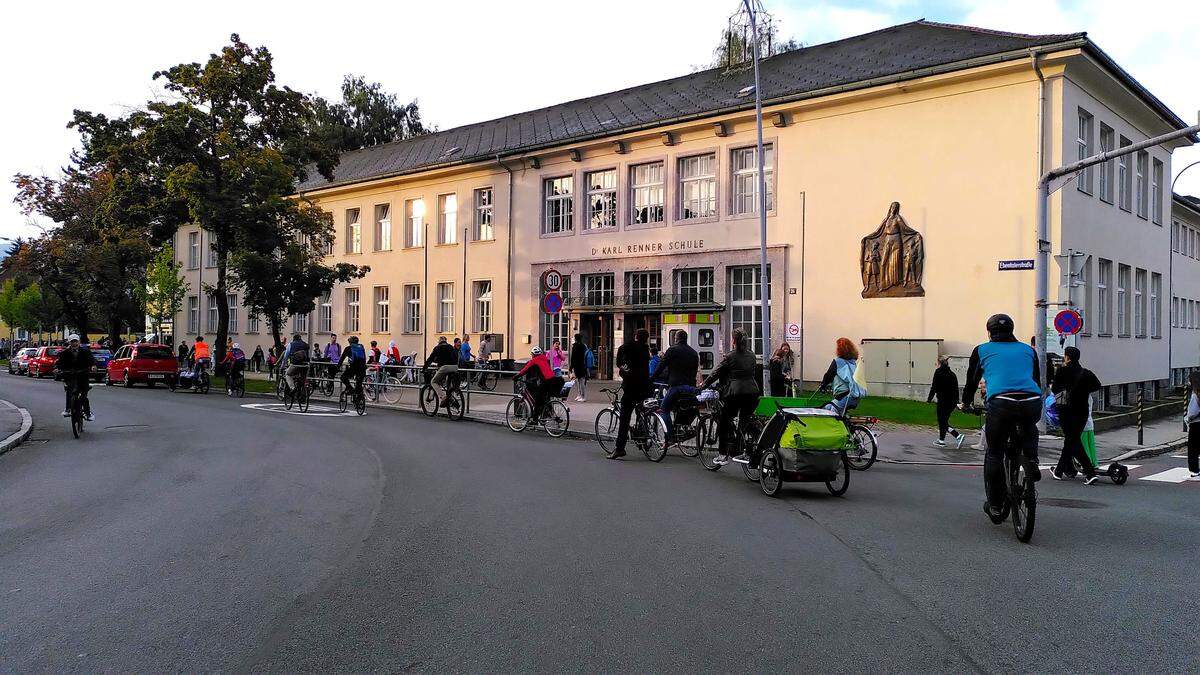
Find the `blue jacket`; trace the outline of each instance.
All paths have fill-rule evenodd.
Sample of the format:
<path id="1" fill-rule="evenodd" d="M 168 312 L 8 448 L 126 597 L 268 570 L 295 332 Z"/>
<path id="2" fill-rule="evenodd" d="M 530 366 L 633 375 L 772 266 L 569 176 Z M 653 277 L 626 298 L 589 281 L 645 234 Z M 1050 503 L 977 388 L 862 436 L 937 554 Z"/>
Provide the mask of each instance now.
<path id="1" fill-rule="evenodd" d="M 1032 347 L 1009 336 L 978 345 L 971 354 L 962 401 L 969 404 L 973 400 L 981 379 L 987 382 L 987 400 L 1003 393 L 1025 393 L 1041 395 L 1040 371 L 1036 353 Z"/>

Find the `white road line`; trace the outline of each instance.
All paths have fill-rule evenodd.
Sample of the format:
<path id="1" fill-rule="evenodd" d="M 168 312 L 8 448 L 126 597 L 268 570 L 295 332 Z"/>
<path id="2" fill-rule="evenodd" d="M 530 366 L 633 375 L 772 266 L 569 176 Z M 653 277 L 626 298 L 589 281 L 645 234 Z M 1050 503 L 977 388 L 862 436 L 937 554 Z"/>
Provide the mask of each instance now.
<path id="1" fill-rule="evenodd" d="M 1190 473 L 1186 467 L 1178 467 L 1140 478 L 1140 480 L 1173 483 L 1181 483 L 1189 479 Z"/>

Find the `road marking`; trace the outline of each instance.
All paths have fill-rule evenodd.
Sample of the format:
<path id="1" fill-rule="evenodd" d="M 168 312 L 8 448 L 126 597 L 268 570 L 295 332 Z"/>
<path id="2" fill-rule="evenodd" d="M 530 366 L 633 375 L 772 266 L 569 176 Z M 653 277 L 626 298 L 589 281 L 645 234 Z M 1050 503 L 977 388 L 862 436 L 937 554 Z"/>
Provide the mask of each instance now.
<path id="1" fill-rule="evenodd" d="M 1140 480 L 1173 483 L 1181 483 L 1189 479 L 1190 473 L 1186 467 L 1177 467 L 1148 476 L 1140 477 Z"/>
<path id="2" fill-rule="evenodd" d="M 310 405 L 308 412 L 300 412 L 298 409 L 288 410 L 284 403 L 251 403 L 240 405 L 244 408 L 261 411 L 294 415 L 307 416 L 337 417 L 342 416 L 356 416 L 356 412 L 350 411 L 342 412 L 336 408 L 317 405 Z"/>

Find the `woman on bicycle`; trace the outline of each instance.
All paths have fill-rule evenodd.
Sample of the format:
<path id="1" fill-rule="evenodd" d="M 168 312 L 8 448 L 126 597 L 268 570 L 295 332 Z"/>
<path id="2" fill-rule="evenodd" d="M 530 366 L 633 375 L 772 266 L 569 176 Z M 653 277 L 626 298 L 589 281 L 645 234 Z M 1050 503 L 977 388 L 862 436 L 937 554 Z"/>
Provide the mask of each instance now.
<path id="1" fill-rule="evenodd" d="M 736 434 L 754 412 L 761 394 L 757 374 L 757 358 L 749 346 L 749 342 L 741 329 L 734 329 L 731 337 L 732 349 L 701 385 L 702 389 L 711 387 L 714 382 L 721 382 L 723 387 L 721 415 L 717 422 L 721 453 L 713 462 L 719 465 L 730 462 L 729 452 Z M 739 421 L 737 428 L 733 423 L 735 416 Z M 737 459 L 747 459 L 744 453 Z"/>
<path id="2" fill-rule="evenodd" d="M 534 407 L 532 419 L 538 420 L 547 401 L 552 397 L 560 394 L 564 385 L 564 379 L 555 373 L 551 366 L 550 360 L 540 347 L 535 346 L 531 351 L 531 358 L 516 375 L 517 378 L 525 377 L 527 373 L 532 373 L 536 372 L 540 379 L 536 386 L 532 382 L 528 383 L 534 399 Z"/>
<path id="3" fill-rule="evenodd" d="M 843 337 L 837 339 L 835 349 L 835 356 L 822 379 L 821 389 L 831 388 L 833 398 L 826 407 L 841 415 L 845 415 L 849 410 L 856 408 L 859 402 L 859 398 L 854 392 L 860 389 L 854 381 L 859 353 L 854 343 L 847 338 Z"/>

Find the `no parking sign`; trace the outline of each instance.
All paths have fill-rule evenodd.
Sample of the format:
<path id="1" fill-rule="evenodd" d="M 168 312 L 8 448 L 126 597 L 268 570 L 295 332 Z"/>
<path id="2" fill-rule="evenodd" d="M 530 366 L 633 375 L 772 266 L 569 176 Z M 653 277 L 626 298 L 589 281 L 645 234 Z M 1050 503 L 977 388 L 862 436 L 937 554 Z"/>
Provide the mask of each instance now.
<path id="1" fill-rule="evenodd" d="M 1081 316 L 1077 311 L 1070 309 L 1066 309 L 1057 313 L 1054 319 L 1054 328 L 1062 335 L 1074 335 L 1080 332 L 1083 326 L 1083 320 Z"/>

